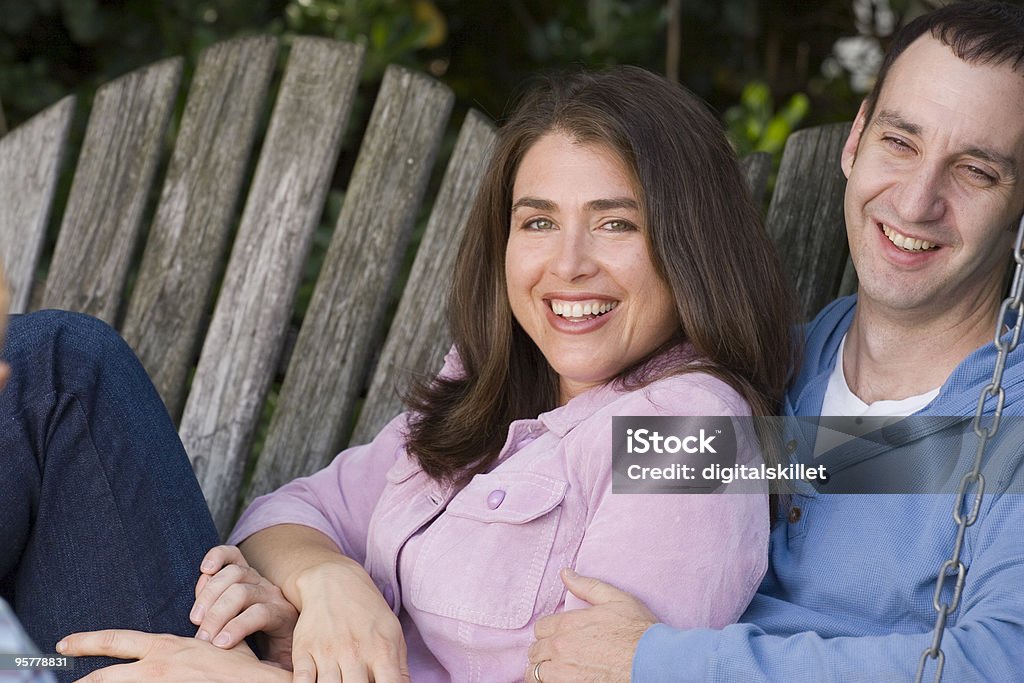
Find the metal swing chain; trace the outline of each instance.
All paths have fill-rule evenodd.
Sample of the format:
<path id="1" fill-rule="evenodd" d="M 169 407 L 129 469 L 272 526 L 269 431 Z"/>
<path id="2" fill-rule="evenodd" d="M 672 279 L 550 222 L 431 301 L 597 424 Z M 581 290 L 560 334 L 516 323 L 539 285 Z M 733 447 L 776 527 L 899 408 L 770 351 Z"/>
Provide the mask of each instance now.
<path id="1" fill-rule="evenodd" d="M 941 645 L 947 617 L 957 609 L 965 582 L 967 568 L 960 559 L 967 528 L 975 523 L 981 507 L 985 484 L 981 469 L 986 444 L 996 433 L 999 427 L 1005 396 L 1002 384 L 1002 378 L 1008 356 L 1017 347 L 1024 323 L 1024 224 L 1023 215 L 1018 230 L 1013 254 L 1016 265 L 1009 297 L 1002 302 L 996 322 L 994 342 L 998 352 L 991 381 L 981 392 L 972 425 L 973 430 L 979 439 L 973 467 L 961 480 L 953 510 L 953 519 L 958 528 L 952 557 L 940 566 L 932 604 L 937 613 L 932 644 L 922 652 L 914 683 L 922 683 L 927 659 L 937 659 L 934 683 L 940 683 L 945 660 Z M 985 402 L 988 397 L 995 397 L 995 409 L 991 425 L 985 428 L 981 426 Z M 1009 339 L 1005 343 L 1000 337 L 1008 314 L 1011 310 L 1016 312 L 1017 317 Z M 956 581 L 951 602 L 942 602 L 942 593 L 946 579 L 955 576 Z M 971 487 L 976 485 L 968 516 L 961 514 Z"/>

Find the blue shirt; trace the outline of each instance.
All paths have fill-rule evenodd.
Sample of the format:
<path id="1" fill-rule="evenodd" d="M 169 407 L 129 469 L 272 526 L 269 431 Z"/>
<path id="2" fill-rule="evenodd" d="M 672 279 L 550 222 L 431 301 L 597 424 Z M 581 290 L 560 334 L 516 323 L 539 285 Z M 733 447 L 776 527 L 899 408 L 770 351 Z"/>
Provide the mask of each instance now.
<path id="1" fill-rule="evenodd" d="M 913 680 L 922 652 L 931 644 L 936 614 L 933 603 L 938 567 L 951 557 L 956 531 L 952 516 L 954 494 L 894 494 L 794 496 L 790 507 L 801 511 L 776 525 L 771 538 L 769 571 L 740 622 L 722 629 L 675 630 L 659 623 L 641 637 L 633 662 L 633 681 L 755 682 L 760 681 L 864 682 Z M 962 559 L 969 569 L 959 607 L 949 618 L 942 643 L 945 659 L 943 680 L 961 682 L 1019 681 L 1024 667 L 1024 495 L 1020 494 L 1022 438 L 1013 420 L 1004 420 L 993 445 L 1013 450 L 1007 466 L 986 480 L 986 492 L 977 522 L 968 528 Z M 840 342 L 852 320 L 856 298 L 848 297 L 829 304 L 807 328 L 803 362 L 788 394 L 785 408 L 787 415 L 818 415 Z M 991 381 L 997 350 L 989 343 L 968 356 L 947 379 L 935 400 L 916 415 L 973 417 L 982 389 Z M 1010 355 L 1003 379 L 1005 396 L 1004 416 L 1024 415 L 1024 344 Z M 921 420 L 902 436 L 908 441 L 924 437 L 929 421 Z M 969 469 L 976 446 L 965 442 L 963 452 L 952 454 Z M 934 663 L 930 661 L 925 680 L 932 680 Z"/>

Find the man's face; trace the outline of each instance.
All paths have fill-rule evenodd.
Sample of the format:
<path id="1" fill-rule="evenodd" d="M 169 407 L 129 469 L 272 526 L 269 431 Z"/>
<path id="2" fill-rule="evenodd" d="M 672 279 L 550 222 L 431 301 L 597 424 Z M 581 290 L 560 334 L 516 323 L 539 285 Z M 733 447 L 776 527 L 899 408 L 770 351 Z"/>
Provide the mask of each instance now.
<path id="1" fill-rule="evenodd" d="M 942 315 L 967 316 L 998 301 L 1017 222 L 1024 207 L 1024 77 L 1007 66 L 972 65 L 961 60 L 945 45 L 926 34 L 913 43 L 893 64 L 877 102 L 872 120 L 865 125 L 863 106 L 843 151 L 842 166 L 848 178 L 845 211 L 851 254 L 860 279 L 860 301 L 902 315 L 936 319 Z"/>

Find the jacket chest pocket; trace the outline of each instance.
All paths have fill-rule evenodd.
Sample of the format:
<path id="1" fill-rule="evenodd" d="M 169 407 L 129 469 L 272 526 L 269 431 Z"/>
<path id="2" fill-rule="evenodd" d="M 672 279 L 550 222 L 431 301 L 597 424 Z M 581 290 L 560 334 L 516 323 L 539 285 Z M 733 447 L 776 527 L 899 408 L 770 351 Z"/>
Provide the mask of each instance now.
<path id="1" fill-rule="evenodd" d="M 488 627 L 510 629 L 523 628 L 532 618 L 543 577 L 549 561 L 561 514 L 560 506 L 567 487 L 566 481 L 534 473 L 492 473 L 477 476 L 450 502 L 445 511 L 424 533 L 422 546 L 413 568 L 409 601 L 419 610 Z"/>

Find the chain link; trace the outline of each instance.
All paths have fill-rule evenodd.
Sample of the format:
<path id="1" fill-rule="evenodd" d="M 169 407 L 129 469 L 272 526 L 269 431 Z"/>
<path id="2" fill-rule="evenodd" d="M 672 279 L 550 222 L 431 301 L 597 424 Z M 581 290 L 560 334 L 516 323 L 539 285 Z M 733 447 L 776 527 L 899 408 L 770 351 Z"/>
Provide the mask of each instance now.
<path id="1" fill-rule="evenodd" d="M 981 392 L 972 425 L 973 430 L 979 439 L 972 470 L 962 478 L 953 508 L 953 520 L 958 529 L 952 556 L 941 565 L 938 571 L 933 606 L 937 613 L 932 644 L 923 651 L 919 661 L 915 683 L 922 683 L 928 659 L 936 660 L 934 683 L 940 683 L 945 660 L 941 645 L 947 619 L 958 607 L 966 576 L 966 568 L 960 558 L 967 529 L 977 520 L 985 488 L 985 480 L 981 473 L 982 462 L 986 445 L 998 430 L 1005 398 L 1001 383 L 1008 356 L 1018 346 L 1024 321 L 1024 235 L 1024 216 L 1022 216 L 1018 230 L 1013 253 L 1016 266 L 1009 296 L 1002 303 L 995 327 L 995 346 L 998 352 L 991 382 Z M 991 424 L 986 428 L 981 425 L 987 398 L 995 398 L 995 405 Z M 942 593 L 947 579 L 956 576 L 956 581 L 951 602 L 942 602 Z M 1016 319 L 1008 340 L 1004 341 L 1002 333 L 1010 310 L 1016 312 Z M 969 513 L 966 517 L 962 513 L 972 486 L 975 490 Z"/>

